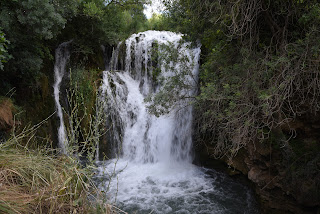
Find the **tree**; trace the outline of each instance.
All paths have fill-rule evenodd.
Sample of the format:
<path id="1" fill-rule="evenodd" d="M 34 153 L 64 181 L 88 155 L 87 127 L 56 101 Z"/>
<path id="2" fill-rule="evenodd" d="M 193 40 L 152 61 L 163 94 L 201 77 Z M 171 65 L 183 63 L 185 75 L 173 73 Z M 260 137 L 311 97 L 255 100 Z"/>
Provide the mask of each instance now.
<path id="1" fill-rule="evenodd" d="M 52 59 L 51 51 L 48 45 L 50 40 L 54 39 L 61 31 L 64 28 L 68 18 L 72 16 L 76 11 L 77 4 L 75 0 L 62 1 L 38 0 L 28 0 L 17 1 L 5 0 L 0 2 L 0 23 L 10 43 L 7 51 L 13 56 L 8 62 L 0 74 L 2 79 L 6 80 L 6 82 L 11 84 L 10 89 L 16 81 L 26 85 L 34 84 L 43 65 L 43 61 L 47 58 Z"/>
<path id="2" fill-rule="evenodd" d="M 0 77 L 6 84 L 6 89 L 2 91 L 8 91 L 13 87 L 24 88 L 32 88 L 37 87 L 39 79 L 43 72 L 47 72 L 51 69 L 43 69 L 52 66 L 52 62 L 55 48 L 62 42 L 66 41 L 73 40 L 74 53 L 79 55 L 78 59 L 84 60 L 87 63 L 97 57 L 88 57 L 96 54 L 102 44 L 115 44 L 133 32 L 142 29 L 141 24 L 145 22 L 145 18 L 143 14 L 143 8 L 144 0 L 112 0 L 110 1 L 100 0 L 23 0 L 19 1 L 13 0 L 4 0 L 0 2 L 0 25 L 6 35 L 6 39 L 10 40 L 10 45 L 7 49 L 8 53 L 12 56 L 6 64 L 4 68 L 0 73 Z M 124 21 L 129 14 L 131 20 L 129 24 Z"/>

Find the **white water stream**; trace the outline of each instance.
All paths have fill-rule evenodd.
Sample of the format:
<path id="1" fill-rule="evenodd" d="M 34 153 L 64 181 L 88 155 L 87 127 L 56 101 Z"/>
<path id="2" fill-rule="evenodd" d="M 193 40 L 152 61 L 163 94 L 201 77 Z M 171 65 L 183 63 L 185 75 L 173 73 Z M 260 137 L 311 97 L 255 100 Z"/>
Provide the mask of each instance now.
<path id="1" fill-rule="evenodd" d="M 183 83 L 191 87 L 179 92 L 180 96 L 191 97 L 196 93 L 200 47 L 191 48 L 191 44 L 181 41 L 181 35 L 170 32 L 147 31 L 139 34 L 135 34 L 125 41 L 125 53 L 123 71 L 112 71 L 114 69 L 118 69 L 119 52 L 120 44 L 114 53 L 111 72 L 105 70 L 102 89 L 107 101 L 106 112 L 109 116 L 108 125 L 111 133 L 107 143 L 119 157 L 100 163 L 98 180 L 102 189 L 106 190 L 111 202 L 113 202 L 122 209 L 130 213 L 257 213 L 249 189 L 222 174 L 192 165 L 193 156 L 192 151 L 192 106 L 188 104 L 190 100 L 180 100 L 170 113 L 157 117 L 148 113 L 144 99 L 151 93 L 158 93 L 163 84 L 154 81 L 154 65 L 153 48 L 157 48 L 160 54 L 169 54 L 161 48 L 161 44 L 166 44 L 179 53 L 179 59 L 185 59 L 181 62 L 167 62 L 173 70 L 166 67 L 164 62 L 158 60 L 156 67 L 161 68 L 161 72 L 156 79 L 164 79 L 183 72 L 188 68 L 189 72 L 184 78 Z M 168 95 L 174 97 L 173 93 Z"/>
<path id="2" fill-rule="evenodd" d="M 59 118 L 58 137 L 58 145 L 60 149 L 61 147 L 62 153 L 66 154 L 66 148 L 67 140 L 64 123 L 62 105 L 61 107 L 60 98 L 60 89 L 63 78 L 65 73 L 66 67 L 66 65 L 69 59 L 70 55 L 69 49 L 68 47 L 71 42 L 70 40 L 69 42 L 65 42 L 59 45 L 55 52 L 55 63 L 54 67 L 55 81 L 53 88 L 54 88 L 54 95 L 55 103 L 57 111 L 57 114 Z"/>

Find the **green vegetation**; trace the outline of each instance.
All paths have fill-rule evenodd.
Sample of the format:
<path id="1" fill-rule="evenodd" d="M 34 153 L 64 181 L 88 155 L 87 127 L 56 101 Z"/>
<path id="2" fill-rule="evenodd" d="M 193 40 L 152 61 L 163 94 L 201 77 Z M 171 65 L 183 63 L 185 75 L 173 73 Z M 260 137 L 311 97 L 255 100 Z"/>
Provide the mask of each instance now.
<path id="1" fill-rule="evenodd" d="M 125 0 L 115 1 L 93 0 L 80 1 L 78 0 L 63 0 L 53 1 L 25 0 L 19 1 L 5 0 L 0 2 L 1 50 L 0 54 L 1 58 L 0 78 L 3 87 L 0 93 L 4 95 L 13 87 L 23 90 L 30 88 L 37 91 L 40 84 L 40 78 L 43 74 L 47 75 L 52 72 L 52 67 L 54 52 L 55 48 L 61 43 L 73 39 L 73 51 L 83 63 L 88 64 L 91 56 L 99 52 L 101 45 L 113 45 L 133 33 L 143 29 L 144 24 L 146 20 L 143 13 L 143 8 L 144 0 Z M 8 61 L 3 68 L 2 63 Z M 7 41 L 10 41 L 9 46 Z"/>
<path id="2" fill-rule="evenodd" d="M 71 70 L 70 81 L 70 91 L 69 95 L 77 100 L 74 101 L 77 103 L 77 109 L 80 113 L 83 118 L 82 127 L 88 127 L 89 123 L 89 115 L 94 115 L 96 110 L 95 107 L 97 99 L 98 88 L 100 85 L 100 76 L 103 71 L 97 70 L 87 70 L 83 68 L 78 68 L 74 70 Z"/>
<path id="3" fill-rule="evenodd" d="M 210 141 L 215 147 L 217 157 L 226 156 L 232 157 L 237 154 L 238 150 L 250 142 L 261 142 L 269 137 L 271 131 L 291 122 L 306 112 L 315 113 L 319 111 L 319 95 L 320 91 L 319 76 L 319 52 L 320 42 L 319 38 L 320 14 L 320 4 L 316 1 L 261 1 L 255 0 L 227 1 L 223 2 L 206 0 L 202 1 L 179 0 L 173 2 L 167 1 L 168 15 L 177 26 L 171 29 L 187 34 L 189 39 L 200 39 L 202 44 L 202 64 L 200 74 L 201 94 L 197 97 L 199 132 L 206 142 Z M 290 136 L 289 132 L 285 134 Z"/>
<path id="4" fill-rule="evenodd" d="M 153 47 L 153 53 L 155 57 L 152 59 L 153 67 L 153 81 L 160 83 L 163 86 L 157 94 L 151 94 L 144 100 L 149 103 L 148 105 L 148 111 L 153 114 L 157 116 L 168 113 L 170 111 L 177 105 L 180 100 L 188 100 L 191 104 L 192 102 L 191 98 L 187 91 L 194 87 L 195 80 L 187 77 L 192 76 L 193 67 L 189 65 L 191 64 L 187 55 L 181 55 L 180 50 L 175 47 L 172 43 L 158 45 L 160 44 L 154 42 Z M 169 72 L 173 73 L 173 75 L 165 78 L 160 76 L 161 68 Z M 181 93 L 181 91 L 185 91 L 187 93 Z M 179 69 L 176 69 L 178 65 Z"/>
<path id="5" fill-rule="evenodd" d="M 89 163 L 93 163 L 95 159 L 97 151 L 96 150 L 100 140 L 104 132 L 104 128 L 106 116 L 104 110 L 104 102 L 100 97 L 98 87 L 100 84 L 100 80 L 97 84 L 97 75 L 99 71 L 87 70 L 79 68 L 75 73 L 71 73 L 70 89 L 68 91 L 68 106 L 69 110 L 65 112 L 67 116 L 65 123 L 67 131 L 68 146 L 67 150 L 71 150 L 67 153 L 71 154 L 75 152 L 78 157 L 87 159 Z"/>
<path id="6" fill-rule="evenodd" d="M 150 19 L 149 18 L 146 24 L 148 29 L 153 30 L 164 31 L 162 30 L 169 31 L 171 30 L 169 23 L 170 25 L 170 18 L 168 17 L 164 14 L 158 14 L 154 13 Z"/>

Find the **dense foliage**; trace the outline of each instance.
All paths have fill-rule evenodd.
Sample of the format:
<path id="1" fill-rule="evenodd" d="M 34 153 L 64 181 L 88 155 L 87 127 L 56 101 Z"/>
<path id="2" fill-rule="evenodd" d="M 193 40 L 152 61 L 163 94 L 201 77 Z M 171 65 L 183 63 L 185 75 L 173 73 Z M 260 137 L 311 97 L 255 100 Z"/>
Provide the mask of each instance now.
<path id="1" fill-rule="evenodd" d="M 0 76 L 2 89 L 0 93 L 4 94 L 14 87 L 21 89 L 31 88 L 36 89 L 41 85 L 40 80 L 43 75 L 52 72 L 53 57 L 55 48 L 61 43 L 65 41 L 73 40 L 74 52 L 78 54 L 80 60 L 86 60 L 90 54 L 97 53 L 100 49 L 100 45 L 111 45 L 116 43 L 132 33 L 141 30 L 141 23 L 144 23 L 146 18 L 143 13 L 143 8 L 144 0 L 120 0 L 116 1 L 92 0 L 26 0 L 19 1 L 11 0 L 2 0 L 0 6 L 1 48 L 1 67 Z M 9 61 L 3 65 L 4 61 Z"/>
<path id="2" fill-rule="evenodd" d="M 262 141 L 270 136 L 275 129 L 284 126 L 290 126 L 291 122 L 301 115 L 309 113 L 314 114 L 319 111 L 320 95 L 319 73 L 320 21 L 320 4 L 316 1 L 278 1 L 256 0 L 224 1 L 195 0 L 178 0 L 176 1 L 166 1 L 171 22 L 180 23 L 179 27 L 174 29 L 187 34 L 194 39 L 200 39 L 202 44 L 201 92 L 197 100 L 202 113 L 198 117 L 201 131 L 206 142 L 209 138 L 215 146 L 216 156 L 222 156 L 226 155 L 233 157 L 244 146 L 250 142 Z M 290 128 L 284 134 L 287 139 L 294 135 L 294 130 Z M 285 139 L 280 146 L 290 150 Z"/>

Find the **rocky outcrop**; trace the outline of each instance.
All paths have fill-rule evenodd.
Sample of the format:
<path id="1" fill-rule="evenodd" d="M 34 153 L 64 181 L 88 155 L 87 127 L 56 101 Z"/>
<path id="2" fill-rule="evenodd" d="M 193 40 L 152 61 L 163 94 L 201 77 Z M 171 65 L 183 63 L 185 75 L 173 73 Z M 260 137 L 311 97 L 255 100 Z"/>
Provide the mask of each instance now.
<path id="1" fill-rule="evenodd" d="M 240 150 L 237 156 L 232 159 L 221 159 L 233 169 L 232 174 L 237 174 L 236 171 L 245 175 L 254 185 L 255 190 L 260 199 L 262 207 L 263 213 L 273 213 L 316 214 L 320 213 L 320 135 L 319 124 L 320 118 L 309 116 L 307 120 L 297 119 L 289 124 L 285 127 L 280 127 L 276 130 L 273 130 L 270 138 L 262 142 L 250 143 Z M 212 150 L 213 148 L 207 145 L 205 149 L 208 154 L 206 160 L 201 159 L 208 163 L 211 159 L 215 159 L 209 154 L 213 154 Z M 289 130 L 295 129 L 296 136 L 288 140 Z"/>
<path id="2" fill-rule="evenodd" d="M 14 123 L 12 111 L 13 106 L 12 102 L 8 99 L 3 99 L 5 100 L 0 101 L 0 131 L 7 131 L 11 129 L 13 127 Z"/>
<path id="3" fill-rule="evenodd" d="M 316 188 L 319 188 L 319 172 L 315 171 L 308 171 L 309 175 L 303 176 L 297 176 L 297 174 L 302 173 L 300 168 L 304 168 L 304 165 L 310 164 L 311 160 L 304 163 L 295 163 L 293 158 L 291 165 L 286 159 L 284 152 L 276 148 L 270 143 L 264 143 L 248 144 L 246 148 L 244 149 L 247 154 L 246 158 L 241 160 L 236 158 L 230 164 L 237 169 L 241 170 L 242 169 L 237 167 L 239 161 L 243 161 L 248 169 L 247 173 L 242 171 L 255 185 L 256 193 L 260 196 L 261 202 L 265 213 L 295 213 L 299 214 L 308 213 L 316 213 L 317 207 L 320 207 L 319 193 L 314 194 L 313 192 L 317 192 Z"/>

